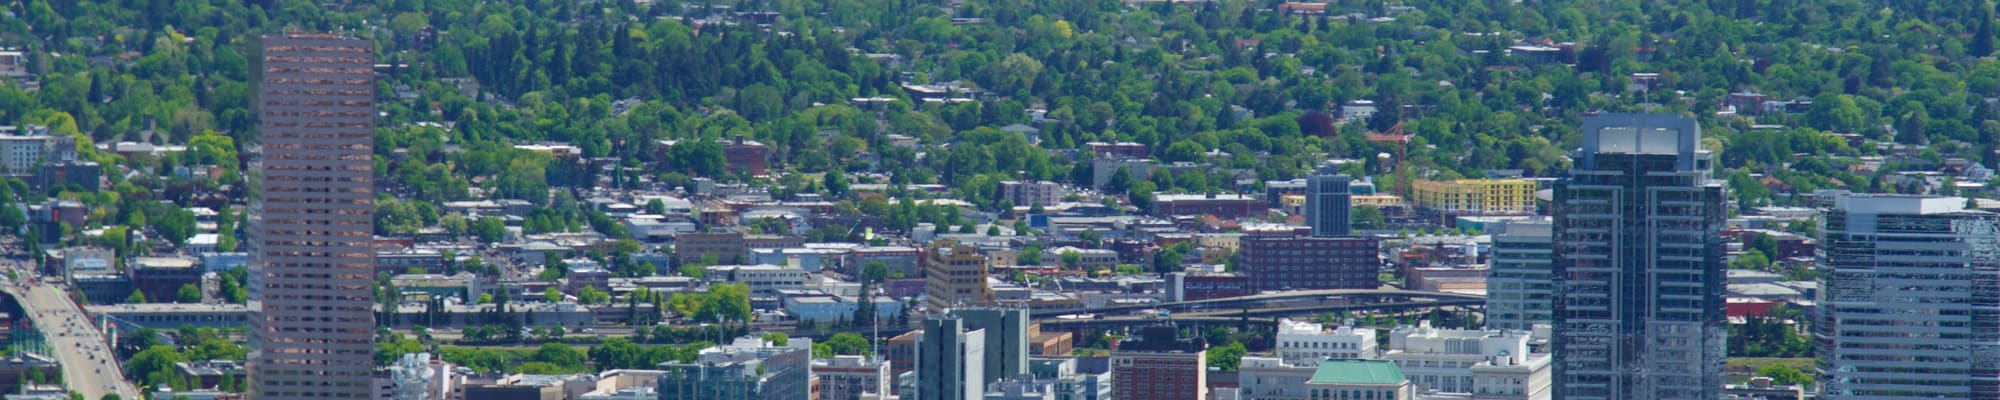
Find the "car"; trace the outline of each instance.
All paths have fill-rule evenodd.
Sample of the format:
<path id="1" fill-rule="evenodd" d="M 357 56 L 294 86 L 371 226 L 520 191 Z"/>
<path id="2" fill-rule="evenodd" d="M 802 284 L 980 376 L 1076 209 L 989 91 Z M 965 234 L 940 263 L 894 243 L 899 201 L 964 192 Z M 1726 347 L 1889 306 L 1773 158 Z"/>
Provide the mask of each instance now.
<path id="1" fill-rule="evenodd" d="M 596 331 L 592 328 L 584 328 L 580 331 L 583 333 L 595 333 Z"/>

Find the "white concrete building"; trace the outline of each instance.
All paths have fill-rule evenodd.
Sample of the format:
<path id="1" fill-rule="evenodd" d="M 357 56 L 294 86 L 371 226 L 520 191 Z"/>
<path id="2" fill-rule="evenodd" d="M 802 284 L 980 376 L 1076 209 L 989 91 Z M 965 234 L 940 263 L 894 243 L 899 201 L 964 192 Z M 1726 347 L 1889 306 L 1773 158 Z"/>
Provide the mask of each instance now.
<path id="1" fill-rule="evenodd" d="M 741 283 L 747 285 L 754 294 L 770 294 L 782 289 L 803 289 L 811 280 L 811 273 L 795 267 L 763 264 L 765 265 L 737 265 L 709 266 L 705 268 L 705 276 L 710 283 Z"/>
<path id="2" fill-rule="evenodd" d="M 1376 330 L 1371 328 L 1354 328 L 1351 323 L 1334 330 L 1324 329 L 1321 324 L 1287 319 L 1280 319 L 1276 336 L 1275 354 L 1289 364 L 1308 367 L 1317 365 L 1319 361 L 1329 359 L 1377 359 Z"/>
<path id="3" fill-rule="evenodd" d="M 1529 349 L 1530 333 L 1522 331 L 1438 329 L 1424 325 L 1399 327 L 1390 332 L 1389 345 L 1382 354 L 1382 359 L 1395 362 L 1414 385 L 1428 392 L 1472 394 L 1475 399 L 1548 399 L 1551 395 L 1551 357 L 1547 354 L 1531 354 Z"/>
<path id="4" fill-rule="evenodd" d="M 869 358 L 856 355 L 841 355 L 830 359 L 814 360 L 811 369 L 812 374 L 819 380 L 817 398 L 821 400 L 859 400 L 864 393 L 890 393 L 893 388 L 890 365 L 886 360 Z"/>
<path id="5" fill-rule="evenodd" d="M 1310 391 L 1306 384 L 1316 371 L 1316 367 L 1295 365 L 1274 357 L 1248 356 L 1242 358 L 1238 372 L 1239 387 L 1237 393 L 1239 399 L 1270 400 L 1311 400 Z"/>

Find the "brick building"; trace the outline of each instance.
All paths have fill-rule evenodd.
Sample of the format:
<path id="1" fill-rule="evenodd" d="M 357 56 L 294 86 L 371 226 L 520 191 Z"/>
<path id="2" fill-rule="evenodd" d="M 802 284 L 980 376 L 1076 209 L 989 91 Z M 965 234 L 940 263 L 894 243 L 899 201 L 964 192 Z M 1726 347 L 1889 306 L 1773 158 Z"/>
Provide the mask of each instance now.
<path id="1" fill-rule="evenodd" d="M 1298 289 L 1372 289 L 1381 286 L 1377 276 L 1382 264 L 1378 251 L 1379 239 L 1356 237 L 1315 238 L 1311 237 L 1245 237 L 1240 242 L 1242 257 L 1238 272 L 1248 278 L 1250 291 Z"/>

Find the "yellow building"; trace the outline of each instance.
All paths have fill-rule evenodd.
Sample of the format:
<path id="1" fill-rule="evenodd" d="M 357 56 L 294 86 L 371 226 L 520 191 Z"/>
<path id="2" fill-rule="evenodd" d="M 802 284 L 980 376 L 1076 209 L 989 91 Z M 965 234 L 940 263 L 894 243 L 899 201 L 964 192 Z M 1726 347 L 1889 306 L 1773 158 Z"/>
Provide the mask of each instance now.
<path id="1" fill-rule="evenodd" d="M 1533 214 L 1536 209 L 1534 194 L 1537 188 L 1536 182 L 1523 179 L 1464 179 L 1451 181 L 1416 181 L 1412 186 L 1415 206 L 1446 213 L 1467 214 L 1496 214 L 1500 215 Z"/>
<path id="2" fill-rule="evenodd" d="M 1351 198 L 1351 205 L 1355 207 L 1373 207 L 1381 209 L 1405 207 L 1403 199 L 1399 196 L 1377 194 L 1379 195 L 1353 195 Z"/>
<path id="3" fill-rule="evenodd" d="M 1297 194 L 1287 194 L 1280 197 L 1280 203 L 1284 212 L 1293 215 L 1297 215 L 1301 213 L 1306 201 L 1306 196 Z"/>

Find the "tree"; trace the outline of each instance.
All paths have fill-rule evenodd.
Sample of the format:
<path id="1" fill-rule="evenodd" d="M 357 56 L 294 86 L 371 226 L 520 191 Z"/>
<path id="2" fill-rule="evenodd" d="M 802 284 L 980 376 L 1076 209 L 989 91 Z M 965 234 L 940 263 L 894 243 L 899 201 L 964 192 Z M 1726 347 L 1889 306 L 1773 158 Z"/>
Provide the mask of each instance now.
<path id="1" fill-rule="evenodd" d="M 471 231 L 476 235 L 481 242 L 490 243 L 496 243 L 500 241 L 505 237 L 506 229 L 504 220 L 496 217 L 481 217 L 472 223 L 470 227 Z"/>
<path id="2" fill-rule="evenodd" d="M 880 261 L 868 261 L 863 268 L 863 277 L 864 281 L 875 282 L 880 282 L 889 277 L 889 271 L 887 265 Z"/>
<path id="3" fill-rule="evenodd" d="M 1772 379 L 1773 383 L 1779 385 L 1811 385 L 1815 379 L 1812 376 L 1788 365 L 1778 364 L 1771 364 L 1758 369 L 1757 372 L 1758 376 L 1768 377 Z"/>
<path id="4" fill-rule="evenodd" d="M 593 286 L 586 286 L 578 293 L 579 302 L 592 305 L 601 304 L 607 304 L 610 299 L 610 295 L 603 291 L 597 289 Z"/>
<path id="5" fill-rule="evenodd" d="M 184 284 L 184 285 L 178 289 L 176 297 L 176 302 L 181 303 L 199 303 L 202 299 L 202 291 L 196 284 Z"/>
<path id="6" fill-rule="evenodd" d="M 1384 215 L 1381 209 L 1373 206 L 1360 206 L 1353 208 L 1352 218 L 1353 222 L 1353 228 L 1357 230 L 1373 230 L 1384 229 L 1386 226 Z"/>
<path id="7" fill-rule="evenodd" d="M 829 193 L 837 198 L 843 196 L 847 193 L 849 185 L 847 179 L 839 169 L 834 169 L 824 173 L 822 185 Z"/>
<path id="8" fill-rule="evenodd" d="M 1065 269 L 1075 270 L 1080 268 L 1081 258 L 1080 252 L 1073 250 L 1064 250 L 1060 255 L 1061 262 Z"/>
<path id="9" fill-rule="evenodd" d="M 1016 264 L 1033 266 L 1042 264 L 1042 248 L 1038 245 L 1029 245 L 1020 251 L 1016 257 Z"/>
<path id="10" fill-rule="evenodd" d="M 1247 350 L 1242 343 L 1238 342 L 1225 346 L 1217 347 L 1213 347 L 1207 350 L 1207 355 L 1208 367 L 1213 368 L 1217 368 L 1223 371 L 1236 371 L 1240 365 L 1241 358 L 1247 354 Z"/>
<path id="11" fill-rule="evenodd" d="M 147 298 L 142 291 L 134 290 L 129 296 L 125 298 L 125 303 L 148 303 Z"/>
<path id="12" fill-rule="evenodd" d="M 852 333 L 839 333 L 826 340 L 815 344 L 814 356 L 818 358 L 830 358 L 835 355 L 867 355 L 871 353 L 869 340 L 859 335 Z"/>
<path id="13" fill-rule="evenodd" d="M 646 213 L 654 215 L 664 215 L 666 212 L 666 207 L 663 201 L 657 197 L 648 201 L 645 206 Z"/>
<path id="14" fill-rule="evenodd" d="M 548 287 L 543 294 L 543 301 L 551 303 L 558 303 L 562 301 L 564 296 L 561 291 L 554 287 Z"/>
<path id="15" fill-rule="evenodd" d="M 544 343 L 534 354 L 531 360 L 552 364 L 561 368 L 566 371 L 579 371 L 583 369 L 585 354 L 575 349 L 571 345 L 560 343 Z M 555 327 L 556 330 L 562 327 Z"/>

